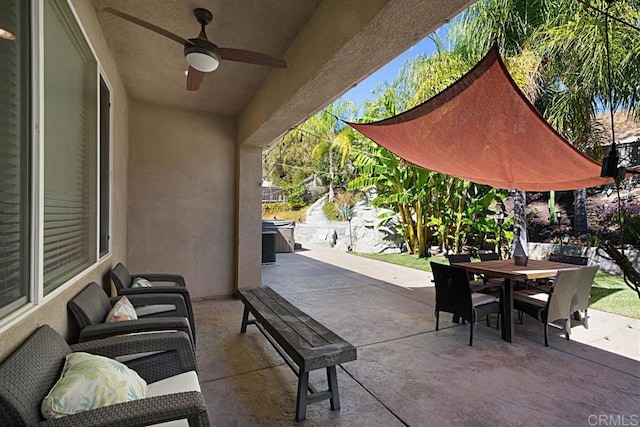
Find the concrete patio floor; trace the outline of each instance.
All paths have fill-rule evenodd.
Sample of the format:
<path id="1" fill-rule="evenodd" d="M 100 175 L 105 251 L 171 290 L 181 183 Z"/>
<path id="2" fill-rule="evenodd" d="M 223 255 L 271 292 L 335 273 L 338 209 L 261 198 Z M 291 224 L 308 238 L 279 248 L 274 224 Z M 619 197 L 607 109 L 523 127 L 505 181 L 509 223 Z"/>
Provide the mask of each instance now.
<path id="1" fill-rule="evenodd" d="M 305 426 L 394 426 L 467 425 L 471 426 L 566 425 L 638 425 L 640 415 L 640 321 L 591 310 L 589 331 L 580 326 L 573 328 L 571 341 L 567 341 L 557 332 L 551 329 L 550 348 L 544 347 L 542 330 L 534 319 L 526 318 L 523 325 L 516 323 L 514 343 L 501 341 L 499 331 L 482 323 L 477 326 L 473 347 L 468 346 L 469 327 L 450 323 L 451 315 L 442 314 L 440 331 L 435 332 L 434 291 L 429 273 L 362 258 L 325 248 L 315 248 L 290 254 L 277 254 L 277 264 L 263 266 L 263 285 L 271 287 L 311 316 L 357 347 L 358 359 L 338 367 L 341 411 L 330 411 L 328 401 L 308 405 Z M 213 426 L 264 426 L 293 425 L 297 378 L 257 329 L 251 325 L 246 334 L 239 334 L 243 305 L 239 300 L 209 300 L 194 303 L 197 324 L 199 376 Z M 311 374 L 311 382 L 319 388 L 326 388 L 324 370 Z"/>

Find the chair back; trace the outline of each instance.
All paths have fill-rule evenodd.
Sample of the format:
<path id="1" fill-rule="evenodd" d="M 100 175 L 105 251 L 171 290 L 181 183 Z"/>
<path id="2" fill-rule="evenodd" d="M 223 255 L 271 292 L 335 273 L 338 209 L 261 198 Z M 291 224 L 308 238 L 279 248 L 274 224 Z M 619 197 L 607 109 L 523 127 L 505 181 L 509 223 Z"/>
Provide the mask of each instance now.
<path id="1" fill-rule="evenodd" d="M 581 268 L 573 268 L 575 269 L 559 270 L 555 278 L 551 293 L 548 299 L 547 308 L 547 323 L 562 319 L 569 319 L 573 312 L 571 308 L 577 293 L 577 287 L 582 274 Z"/>
<path id="2" fill-rule="evenodd" d="M 119 263 L 111 270 L 110 275 L 112 279 L 117 290 L 125 289 L 131 287 L 133 281 L 131 276 L 127 268 L 121 263 Z"/>
<path id="3" fill-rule="evenodd" d="M 471 262 L 471 255 L 469 254 L 452 254 L 447 256 L 447 260 L 448 259 L 450 264 L 454 263 L 465 262 Z"/>
<path id="4" fill-rule="evenodd" d="M 471 262 L 471 255 L 469 254 L 452 254 L 447 256 L 448 259 L 450 264 L 462 262 Z M 466 273 L 469 281 L 471 281 L 475 280 L 475 275 L 472 273 Z"/>
<path id="5" fill-rule="evenodd" d="M 87 286 L 67 304 L 68 307 L 78 324 L 81 330 L 88 326 L 96 324 L 103 323 L 112 307 L 109 297 L 104 291 L 102 287 L 94 281 Z"/>
<path id="6" fill-rule="evenodd" d="M 573 312 L 580 310 L 587 310 L 589 305 L 589 301 L 591 294 L 591 290 L 595 276 L 600 266 L 593 266 L 585 267 L 581 268 L 581 275 L 577 285 L 577 291 L 574 300 L 572 301 L 571 310 Z"/>
<path id="7" fill-rule="evenodd" d="M 494 252 L 489 252 L 491 253 L 481 253 L 480 252 L 479 257 L 481 261 L 486 261 L 499 260 L 500 258 L 498 253 Z"/>
<path id="8" fill-rule="evenodd" d="M 573 256 L 561 254 L 552 253 L 549 257 L 550 261 L 570 264 L 584 266 L 588 265 L 588 258 L 580 256 Z"/>
<path id="9" fill-rule="evenodd" d="M 436 293 L 436 311 L 443 311 L 458 314 L 463 318 L 470 321 L 472 317 L 472 304 L 471 293 L 467 273 L 465 269 L 458 267 L 431 262 L 431 267 L 434 278 Z"/>
<path id="10" fill-rule="evenodd" d="M 38 329 L 29 337 L 10 355 L 0 365 L 0 426 L 14 426 L 35 425 L 43 421 L 40 410 L 41 403 L 60 376 L 67 354 L 71 353 L 71 349 L 64 339 L 47 324 Z"/>

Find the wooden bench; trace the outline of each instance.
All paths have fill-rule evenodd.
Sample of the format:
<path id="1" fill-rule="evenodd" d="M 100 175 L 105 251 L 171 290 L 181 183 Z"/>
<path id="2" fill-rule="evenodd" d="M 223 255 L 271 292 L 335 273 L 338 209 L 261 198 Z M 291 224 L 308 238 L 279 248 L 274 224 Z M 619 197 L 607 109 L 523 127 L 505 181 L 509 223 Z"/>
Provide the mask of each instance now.
<path id="1" fill-rule="evenodd" d="M 298 383 L 295 421 L 301 421 L 305 419 L 307 404 L 329 399 L 332 411 L 340 408 L 336 368 L 337 364 L 355 360 L 357 356 L 355 347 L 335 334 L 293 305 L 269 287 L 238 289 L 240 298 L 244 304 L 241 332 L 245 333 L 248 324 L 255 324 L 298 377 Z M 309 383 L 309 371 L 326 368 L 327 374 L 328 390 L 318 391 Z M 249 319 L 249 312 L 255 319 Z"/>

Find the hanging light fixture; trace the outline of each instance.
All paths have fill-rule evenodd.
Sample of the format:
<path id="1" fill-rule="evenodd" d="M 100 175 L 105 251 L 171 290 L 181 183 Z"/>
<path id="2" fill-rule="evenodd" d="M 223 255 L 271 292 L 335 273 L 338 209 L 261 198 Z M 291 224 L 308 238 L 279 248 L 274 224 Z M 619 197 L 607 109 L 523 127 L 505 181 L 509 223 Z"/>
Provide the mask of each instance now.
<path id="1" fill-rule="evenodd" d="M 612 142 L 610 150 L 607 156 L 603 159 L 601 173 L 601 177 L 612 177 L 614 178 L 618 176 L 618 163 L 619 159 L 617 151 L 615 135 L 614 120 L 613 89 L 611 70 L 609 36 L 608 32 L 609 22 L 609 9 L 614 0 L 606 0 L 607 4 L 607 7 L 605 15 L 605 45 L 607 68 L 608 98 L 610 112 L 611 132 Z"/>

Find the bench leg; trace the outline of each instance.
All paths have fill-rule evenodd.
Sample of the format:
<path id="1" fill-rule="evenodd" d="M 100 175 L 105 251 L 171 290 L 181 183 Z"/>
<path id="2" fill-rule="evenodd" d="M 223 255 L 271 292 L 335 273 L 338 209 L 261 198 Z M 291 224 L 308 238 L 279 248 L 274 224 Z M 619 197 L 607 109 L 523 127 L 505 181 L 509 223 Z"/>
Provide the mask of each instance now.
<path id="1" fill-rule="evenodd" d="M 340 406 L 337 377 L 335 364 L 334 366 L 327 367 L 327 378 L 329 391 L 331 394 L 330 402 L 331 410 L 340 410 Z"/>
<path id="2" fill-rule="evenodd" d="M 309 374 L 308 372 L 304 372 L 299 374 L 298 388 L 297 393 L 296 412 L 296 416 L 295 421 L 300 422 L 304 420 L 306 416 L 307 396 Z"/>
<path id="3" fill-rule="evenodd" d="M 245 305 L 244 308 L 242 323 L 241 328 L 241 333 L 245 333 L 247 328 L 249 312 L 249 309 L 247 305 Z"/>

